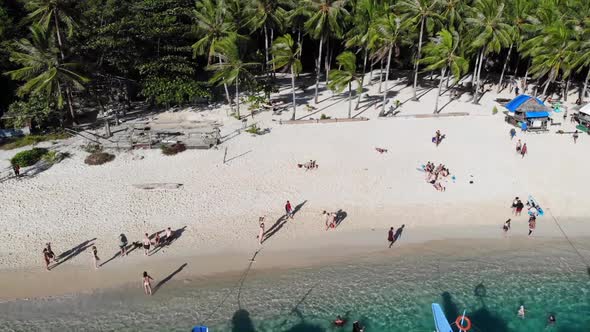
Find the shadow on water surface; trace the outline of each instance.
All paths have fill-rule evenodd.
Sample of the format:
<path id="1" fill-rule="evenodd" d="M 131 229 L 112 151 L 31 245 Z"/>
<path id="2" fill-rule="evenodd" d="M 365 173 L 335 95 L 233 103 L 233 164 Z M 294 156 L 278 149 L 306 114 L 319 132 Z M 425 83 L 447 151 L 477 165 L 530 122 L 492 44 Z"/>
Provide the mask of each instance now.
<path id="1" fill-rule="evenodd" d="M 250 319 L 250 314 L 247 310 L 243 309 L 238 309 L 234 314 L 232 318 L 232 332 L 255 332 L 255 329 L 251 317 Z"/>
<path id="2" fill-rule="evenodd" d="M 474 328 L 478 331 L 485 332 L 507 332 L 509 331 L 507 322 L 497 315 L 489 310 L 485 307 L 482 307 L 476 310 L 468 310 L 466 315 L 470 318 Z M 441 293 L 443 310 L 447 319 L 452 323 L 456 318 L 462 314 L 457 305 L 453 300 L 451 294 L 448 292 Z M 481 283 L 475 287 L 476 297 L 477 295 L 481 299 L 486 295 L 485 286 Z M 453 331 L 458 331 L 457 327 L 453 325 Z"/>
<path id="3" fill-rule="evenodd" d="M 320 326 L 310 323 L 305 322 L 301 322 L 292 327 L 287 330 L 284 331 L 287 332 L 325 332 L 326 330 Z"/>

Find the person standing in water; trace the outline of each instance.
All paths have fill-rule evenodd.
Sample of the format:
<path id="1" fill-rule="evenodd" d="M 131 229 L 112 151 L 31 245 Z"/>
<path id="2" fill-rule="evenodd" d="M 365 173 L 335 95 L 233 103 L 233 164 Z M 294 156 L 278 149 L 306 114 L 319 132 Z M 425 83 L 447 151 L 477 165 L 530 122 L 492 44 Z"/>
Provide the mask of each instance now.
<path id="1" fill-rule="evenodd" d="M 153 278 L 150 276 L 148 274 L 145 270 L 143 273 L 142 284 L 143 282 L 144 293 L 151 296 L 152 294 L 151 281 L 153 281 Z"/>
<path id="2" fill-rule="evenodd" d="M 264 217 L 261 217 L 259 220 L 259 236 L 258 234 L 259 245 L 262 245 L 263 240 L 265 231 Z"/>
<path id="3" fill-rule="evenodd" d="M 534 215 L 529 218 L 529 231 L 528 235 L 530 236 L 536 227 L 536 218 Z"/>
<path id="4" fill-rule="evenodd" d="M 99 266 L 98 263 L 100 260 L 99 256 L 98 258 L 97 250 L 96 246 L 92 246 L 92 252 L 93 258 L 95 269 L 98 269 Z"/>
<path id="5" fill-rule="evenodd" d="M 525 317 L 525 309 L 523 305 L 522 304 L 519 308 L 518 313 L 517 315 L 522 319 L 526 318 Z"/>
<path id="6" fill-rule="evenodd" d="M 391 227 L 388 233 L 388 240 L 390 243 L 389 248 L 391 248 L 395 241 L 394 238 L 394 227 Z"/>
<path id="7" fill-rule="evenodd" d="M 287 201 L 285 205 L 285 210 L 287 218 L 289 218 L 293 219 L 293 212 L 292 207 L 290 201 Z"/>

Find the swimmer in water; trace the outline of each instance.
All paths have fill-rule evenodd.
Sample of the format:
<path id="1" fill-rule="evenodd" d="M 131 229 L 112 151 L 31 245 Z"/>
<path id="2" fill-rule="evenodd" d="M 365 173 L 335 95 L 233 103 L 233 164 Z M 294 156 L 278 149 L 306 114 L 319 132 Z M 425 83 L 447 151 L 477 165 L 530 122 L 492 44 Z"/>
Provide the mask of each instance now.
<path id="1" fill-rule="evenodd" d="M 523 305 L 521 305 L 518 311 L 518 317 L 522 318 L 523 320 L 525 317 L 525 309 Z"/>
<path id="2" fill-rule="evenodd" d="M 339 327 L 343 326 L 346 322 L 339 314 L 336 319 L 334 321 L 334 325 L 338 327 Z"/>
<path id="3" fill-rule="evenodd" d="M 556 323 L 556 319 L 554 315 L 552 314 L 550 314 L 548 318 L 548 323 L 551 325 Z"/>

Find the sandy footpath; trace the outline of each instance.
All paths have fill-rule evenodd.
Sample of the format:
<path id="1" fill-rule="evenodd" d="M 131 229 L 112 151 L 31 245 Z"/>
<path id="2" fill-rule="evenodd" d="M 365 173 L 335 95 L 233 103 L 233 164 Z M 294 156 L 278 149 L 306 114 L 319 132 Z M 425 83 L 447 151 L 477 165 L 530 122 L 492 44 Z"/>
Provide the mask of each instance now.
<path id="1" fill-rule="evenodd" d="M 263 244 L 269 262 L 284 262 L 289 251 L 321 248 L 327 243 L 343 247 L 350 239 L 363 238 L 356 247 L 377 247 L 386 242 L 387 229 L 405 224 L 408 237 L 422 240 L 500 236 L 500 226 L 510 215 L 510 204 L 515 195 L 525 198 L 531 193 L 549 213 L 538 222 L 536 236 L 562 237 L 552 218 L 556 216 L 571 235 L 582 236 L 590 231 L 583 221 L 590 213 L 586 187 L 590 139 L 583 135 L 575 146 L 569 135 L 545 134 L 517 134 L 528 145 L 529 153 L 524 159 L 516 154 L 502 113 L 492 115 L 493 95 L 487 93 L 478 106 L 463 100 L 451 102 L 442 112 L 467 112 L 470 116 L 431 118 L 404 117 L 380 119 L 374 106 L 352 113 L 368 117 L 371 121 L 333 124 L 282 125 L 276 120 L 290 118 L 290 111 L 275 118 L 268 112 L 250 119 L 263 128 L 270 128 L 270 134 L 254 137 L 244 132 L 228 140 L 217 149 L 187 151 L 173 157 L 163 156 L 159 150 L 120 152 L 114 161 L 102 166 L 87 166 L 82 161 L 87 154 L 76 146 L 85 142 L 72 140 L 49 146 L 54 149 L 72 152 L 72 157 L 33 177 L 0 182 L 0 285 L 0 298 L 27 297 L 111 286 L 131 281 L 144 269 L 167 270 L 186 257 L 197 263 L 187 266 L 187 273 L 215 274 L 234 270 L 257 250 L 258 216 L 267 215 L 267 230 L 281 217 L 286 199 L 300 208 L 294 220 L 277 224 L 278 231 Z M 144 232 L 152 233 L 166 228 L 183 229 L 181 236 L 169 247 L 147 258 L 139 249 L 122 263 L 118 257 L 94 272 L 89 250 L 82 251 L 51 272 L 43 271 L 42 248 L 49 240 L 57 254 L 82 244 L 95 244 L 104 262 L 117 251 L 118 235 L 125 232 L 130 241 L 140 241 Z M 418 169 L 428 161 L 445 164 L 456 178 L 446 183 L 446 193 L 438 192 L 424 181 L 424 173 Z M 300 108 L 298 117 L 347 116 L 347 102 L 325 91 L 315 114 Z M 402 115 L 432 114 L 435 91 L 429 91 L 417 102 L 409 101 L 402 106 Z M 320 215 L 323 210 L 344 210 L 346 217 L 335 231 L 326 232 Z M 225 122 L 221 135 L 231 135 L 242 123 L 223 115 L 224 110 L 214 110 L 212 116 Z M 150 183 L 181 183 L 180 189 L 146 191 L 135 186 Z M 317 159 L 319 169 L 306 172 L 295 164 Z M 447 136 L 438 149 L 430 140 L 437 128 Z M 519 235 L 526 235 L 526 220 L 525 216 L 513 220 Z M 9 158 L 17 151 L 0 151 L 1 168 L 7 167 Z M 395 98 L 404 101 L 411 96 L 409 87 L 395 91 Z M 388 149 L 388 153 L 378 154 L 375 147 Z M 439 102 L 443 105 L 449 100 L 445 94 Z M 569 122 L 561 129 L 571 130 Z"/>

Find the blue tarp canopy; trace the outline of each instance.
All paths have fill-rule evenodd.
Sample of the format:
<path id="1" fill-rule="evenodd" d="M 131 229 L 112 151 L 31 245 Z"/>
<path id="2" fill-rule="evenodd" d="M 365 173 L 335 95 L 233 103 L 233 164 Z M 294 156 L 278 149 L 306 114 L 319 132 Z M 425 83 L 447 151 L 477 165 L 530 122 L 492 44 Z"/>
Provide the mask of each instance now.
<path id="1" fill-rule="evenodd" d="M 544 111 L 540 111 L 542 112 L 526 112 L 525 114 L 525 118 L 540 118 L 549 117 L 549 113 Z"/>
<path id="2" fill-rule="evenodd" d="M 527 95 L 519 95 L 504 106 L 511 112 L 514 112 L 518 110 L 526 111 L 528 110 L 535 111 L 539 111 L 547 108 L 541 100 Z"/>

